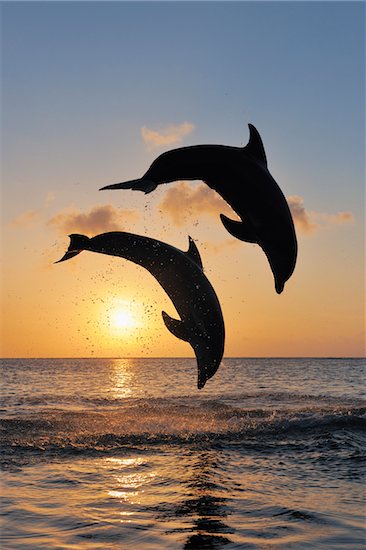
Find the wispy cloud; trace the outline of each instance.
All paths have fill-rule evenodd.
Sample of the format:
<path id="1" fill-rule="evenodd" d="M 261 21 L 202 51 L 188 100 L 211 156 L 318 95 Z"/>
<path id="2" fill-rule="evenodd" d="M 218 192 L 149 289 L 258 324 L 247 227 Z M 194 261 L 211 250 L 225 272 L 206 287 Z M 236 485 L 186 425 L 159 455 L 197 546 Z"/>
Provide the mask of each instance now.
<path id="1" fill-rule="evenodd" d="M 293 195 L 287 198 L 288 204 L 295 224 L 298 230 L 304 233 L 310 233 L 314 231 L 318 228 L 318 224 L 314 220 L 312 216 L 306 210 L 304 204 L 304 200 L 301 196 Z"/>
<path id="2" fill-rule="evenodd" d="M 288 197 L 288 202 L 293 218 L 298 230 L 307 234 L 313 233 L 323 227 L 348 223 L 352 223 L 355 221 L 352 213 L 344 211 L 333 214 L 305 210 L 304 200 L 301 196 L 293 195 Z"/>
<path id="3" fill-rule="evenodd" d="M 153 149 L 158 147 L 180 143 L 185 136 L 189 134 L 194 130 L 195 126 L 193 123 L 185 122 L 179 125 L 171 125 L 165 128 L 160 131 L 152 130 L 145 126 L 141 128 L 141 133 L 143 140 L 145 144 L 149 149 Z"/>
<path id="4" fill-rule="evenodd" d="M 222 252 L 227 250 L 229 246 L 230 247 L 239 245 L 242 242 L 234 237 L 222 240 L 213 242 L 211 241 L 205 241 L 202 245 L 202 249 L 203 249 L 214 254 L 218 254 Z"/>
<path id="5" fill-rule="evenodd" d="M 354 223 L 355 221 L 353 214 L 351 212 L 343 211 L 342 211 L 335 214 L 319 213 L 315 213 L 318 219 L 328 224 L 333 224 L 338 225 L 346 223 Z"/>
<path id="6" fill-rule="evenodd" d="M 28 210 L 19 215 L 12 220 L 10 221 L 9 226 L 13 228 L 28 228 L 35 224 L 39 219 L 39 211 L 37 210 Z"/>
<path id="7" fill-rule="evenodd" d="M 55 199 L 55 194 L 52 192 L 48 192 L 45 198 L 41 207 L 36 209 L 28 210 L 20 214 L 11 220 L 8 225 L 12 228 L 30 228 L 40 222 L 43 210 L 47 208 Z"/>
<path id="8" fill-rule="evenodd" d="M 169 215 L 175 225 L 180 226 L 184 224 L 188 218 L 197 217 L 201 215 L 208 215 L 217 216 L 222 213 L 235 218 L 235 214 L 226 202 L 214 191 L 204 184 L 193 186 L 186 182 L 182 181 L 171 187 L 165 193 L 163 199 L 159 206 L 165 213 Z M 313 233 L 323 227 L 354 222 L 354 218 L 351 212 L 339 212 L 335 214 L 323 213 L 315 211 L 309 211 L 305 208 L 303 196 L 292 195 L 287 198 L 290 209 L 297 229 L 300 233 L 309 234 Z"/>
<path id="9" fill-rule="evenodd" d="M 224 200 L 214 191 L 204 184 L 193 187 L 185 181 L 182 181 L 167 190 L 164 195 L 163 199 L 159 206 L 166 213 L 170 216 L 174 224 L 179 226 L 183 225 L 188 218 L 204 214 L 209 215 L 216 216 L 220 213 L 236 216 L 232 210 Z"/>
<path id="10" fill-rule="evenodd" d="M 51 218 L 46 224 L 52 226 L 62 234 L 76 232 L 88 233 L 93 235 L 97 233 L 111 231 L 118 231 L 126 229 L 126 224 L 135 221 L 138 217 L 138 213 L 133 210 L 126 210 L 118 209 L 110 205 L 92 207 L 89 211 L 83 212 L 74 207 L 70 207 L 65 209 Z"/>

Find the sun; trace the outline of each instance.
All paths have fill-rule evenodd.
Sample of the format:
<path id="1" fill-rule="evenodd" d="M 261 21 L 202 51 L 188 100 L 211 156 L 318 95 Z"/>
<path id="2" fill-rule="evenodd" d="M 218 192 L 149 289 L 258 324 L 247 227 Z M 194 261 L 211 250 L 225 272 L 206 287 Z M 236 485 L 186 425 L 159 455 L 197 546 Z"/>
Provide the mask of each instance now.
<path id="1" fill-rule="evenodd" d="M 116 335 L 121 335 L 121 333 L 132 333 L 140 327 L 141 323 L 140 306 L 134 301 L 125 300 L 119 299 L 114 299 L 109 305 L 107 309 L 106 322 L 110 331 Z"/>
<path id="2" fill-rule="evenodd" d="M 131 328 L 136 326 L 136 322 L 132 314 L 128 309 L 124 309 L 120 308 L 112 312 L 111 319 L 112 325 L 117 328 Z"/>

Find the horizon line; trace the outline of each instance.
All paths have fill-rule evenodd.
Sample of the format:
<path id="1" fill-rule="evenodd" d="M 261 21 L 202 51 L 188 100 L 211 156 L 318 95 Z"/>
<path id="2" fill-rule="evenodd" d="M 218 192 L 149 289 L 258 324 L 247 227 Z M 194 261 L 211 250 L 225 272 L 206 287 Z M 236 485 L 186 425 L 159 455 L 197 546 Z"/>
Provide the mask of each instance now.
<path id="1" fill-rule="evenodd" d="M 0 360 L 41 360 L 64 359 L 98 359 L 96 360 L 105 359 L 171 359 L 190 359 L 195 360 L 195 357 L 189 356 L 151 356 L 147 357 L 141 356 L 105 356 L 101 357 L 93 356 L 76 356 L 72 357 L 62 356 L 57 356 L 53 357 L 0 357 Z M 327 355 L 321 356 L 312 355 L 300 356 L 236 356 L 224 356 L 222 360 L 229 359 L 366 359 L 365 355 L 361 356 L 357 355 L 343 356 L 331 356 Z"/>

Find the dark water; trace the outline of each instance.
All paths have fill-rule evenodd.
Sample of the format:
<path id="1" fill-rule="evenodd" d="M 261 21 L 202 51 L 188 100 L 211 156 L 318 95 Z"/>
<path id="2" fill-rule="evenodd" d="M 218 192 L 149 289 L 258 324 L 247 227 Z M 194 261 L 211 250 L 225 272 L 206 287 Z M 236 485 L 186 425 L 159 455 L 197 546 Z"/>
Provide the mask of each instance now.
<path id="1" fill-rule="evenodd" d="M 1 437 L 2 489 L 3 496 L 1 549 L 113 549 L 117 548 L 166 549 L 216 548 L 271 549 L 365 549 L 363 486 L 366 403 L 363 399 L 365 361 L 361 359 L 226 359 L 215 377 L 200 392 L 196 388 L 196 368 L 194 359 L 29 359 L 2 361 Z"/>

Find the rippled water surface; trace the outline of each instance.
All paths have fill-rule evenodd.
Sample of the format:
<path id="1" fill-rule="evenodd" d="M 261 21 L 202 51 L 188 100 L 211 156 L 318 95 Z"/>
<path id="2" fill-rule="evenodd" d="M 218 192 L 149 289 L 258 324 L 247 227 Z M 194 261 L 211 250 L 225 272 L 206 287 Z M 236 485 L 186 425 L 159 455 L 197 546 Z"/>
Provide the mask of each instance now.
<path id="1" fill-rule="evenodd" d="M 2 360 L 1 437 L 2 490 L 3 496 L 1 549 L 113 549 L 117 548 L 166 549 L 214 548 L 273 549 L 365 549 L 363 486 L 365 430 L 364 359 L 308 359 L 226 359 L 213 379 L 200 392 L 196 388 L 196 364 L 194 359 L 80 359 Z"/>

